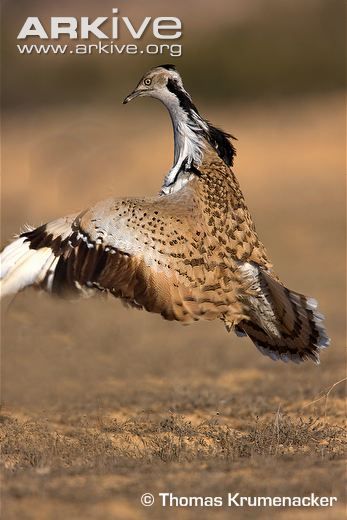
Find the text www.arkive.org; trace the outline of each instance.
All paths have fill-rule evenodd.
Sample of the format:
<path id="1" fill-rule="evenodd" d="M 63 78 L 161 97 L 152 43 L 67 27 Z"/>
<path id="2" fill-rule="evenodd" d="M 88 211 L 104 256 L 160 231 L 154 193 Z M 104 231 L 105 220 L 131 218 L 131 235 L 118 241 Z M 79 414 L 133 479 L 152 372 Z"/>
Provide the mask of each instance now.
<path id="1" fill-rule="evenodd" d="M 77 44 L 72 47 L 66 44 L 17 44 L 17 49 L 20 54 L 55 54 L 59 55 L 64 54 L 75 54 L 86 55 L 97 54 L 120 55 L 124 54 L 129 55 L 137 55 L 141 54 L 154 55 L 159 55 L 168 54 L 172 57 L 180 57 L 182 54 L 182 44 L 147 44 L 144 48 L 140 48 L 137 44 L 115 44 L 114 42 L 106 43 L 99 42 L 96 44 Z"/>

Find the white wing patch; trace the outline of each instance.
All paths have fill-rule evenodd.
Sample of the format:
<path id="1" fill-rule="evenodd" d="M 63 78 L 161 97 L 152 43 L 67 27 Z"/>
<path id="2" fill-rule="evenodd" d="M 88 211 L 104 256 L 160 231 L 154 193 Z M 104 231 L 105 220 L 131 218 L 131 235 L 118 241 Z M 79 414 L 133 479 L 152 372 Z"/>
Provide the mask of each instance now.
<path id="1" fill-rule="evenodd" d="M 28 241 L 27 243 L 23 237 L 17 239 L 6 248 L 1 256 L 1 282 L 0 287 L 1 297 L 18 292 L 29 285 L 38 284 L 43 280 L 48 270 L 54 261 L 55 257 L 51 249 L 46 247 L 38 250 L 30 249 Z"/>

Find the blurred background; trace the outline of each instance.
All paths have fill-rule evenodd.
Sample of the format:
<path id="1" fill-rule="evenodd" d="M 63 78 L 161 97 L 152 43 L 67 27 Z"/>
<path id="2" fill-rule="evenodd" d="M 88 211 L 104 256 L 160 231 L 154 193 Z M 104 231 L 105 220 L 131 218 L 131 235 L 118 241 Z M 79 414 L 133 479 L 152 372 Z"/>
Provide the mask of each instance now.
<path id="1" fill-rule="evenodd" d="M 309 363 L 299 366 L 274 363 L 260 354 L 248 340 L 228 335 L 220 323 L 203 323 L 187 327 L 162 321 L 161 317 L 123 308 L 119 301 L 99 299 L 64 303 L 30 291 L 18 295 L 2 315 L 2 401 L 4 413 L 21 424 L 31 421 L 62 435 L 68 425 L 98 429 L 98 421 L 88 425 L 87 416 L 115 417 L 126 420 L 145 411 L 155 414 L 181 413 L 194 422 L 215 418 L 244 432 L 255 417 L 270 416 L 280 408 L 299 416 L 314 413 L 321 417 L 322 409 L 307 405 L 345 375 L 344 341 L 345 337 L 345 3 L 341 0 L 223 0 L 191 2 L 133 1 L 3 1 L 2 32 L 2 246 L 26 223 L 36 225 L 84 208 L 103 198 L 157 194 L 163 178 L 173 162 L 173 140 L 169 118 L 160 104 L 146 98 L 124 106 L 120 104 L 148 68 L 163 63 L 174 63 L 183 76 L 185 85 L 203 115 L 238 138 L 235 170 L 261 237 L 280 277 L 289 288 L 318 298 L 332 341 L 319 367 Z M 177 16 L 183 21 L 182 56 L 19 55 L 16 37 L 27 16 L 39 16 L 45 23 L 50 16 L 112 16 L 112 7 L 138 24 L 147 16 Z M 54 482 L 25 466 L 15 453 L 8 457 L 9 517 L 18 518 L 39 500 L 46 500 L 42 518 L 48 518 L 57 503 L 69 518 L 81 517 L 77 496 L 85 518 L 116 518 L 117 509 L 107 510 L 102 490 L 95 499 L 100 510 L 91 513 L 86 504 L 91 500 L 80 491 L 60 491 L 72 485 L 72 480 Z M 340 481 L 322 459 L 316 460 L 304 478 L 298 470 L 302 463 L 297 460 L 289 473 L 298 475 L 292 492 L 300 490 L 307 475 L 308 491 L 329 492 Z M 240 487 L 248 485 L 252 477 L 238 471 L 236 466 L 215 470 L 212 461 L 208 468 L 194 467 L 196 487 L 213 479 L 215 495 L 236 477 Z M 328 415 L 332 425 L 343 417 L 343 390 L 339 384 L 331 395 Z M 289 481 L 284 469 L 272 482 L 273 465 L 261 478 L 253 483 L 256 492 L 265 481 L 274 495 L 280 480 Z M 183 493 L 187 485 L 184 475 L 175 479 L 166 468 L 160 478 Z M 128 478 L 136 484 L 134 493 L 140 492 L 143 481 L 156 479 L 151 469 L 139 478 L 136 467 Z M 136 495 L 122 495 L 128 507 L 121 518 L 137 518 Z M 64 459 L 67 468 L 77 461 Z M 130 42 L 123 34 L 119 42 Z"/>
<path id="2" fill-rule="evenodd" d="M 3 101 L 9 109 L 59 105 L 74 103 L 104 103 L 109 105 L 122 97 L 129 87 L 129 82 L 151 66 L 159 64 L 160 56 L 99 55 L 89 56 L 66 55 L 60 56 L 22 56 L 16 50 L 16 37 L 27 16 L 38 16 L 47 29 L 50 16 L 101 16 L 112 17 L 112 7 L 118 7 L 118 17 L 128 16 L 137 28 L 145 16 L 177 16 L 183 21 L 183 35 L 179 42 L 183 45 L 183 55 L 179 58 L 171 58 L 179 67 L 196 98 L 216 104 L 261 101 L 278 98 L 328 93 L 344 88 L 344 47 L 345 21 L 343 0 L 307 0 L 303 2 L 296 0 L 216 0 L 212 6 L 210 1 L 189 2 L 178 0 L 174 3 L 149 0 L 145 2 L 129 1 L 72 1 L 47 2 L 40 0 L 17 0 L 13 2 L 4 0 L 3 5 L 3 20 L 2 35 L 4 76 L 3 85 Z M 120 43 L 131 42 L 120 23 Z M 141 43 L 154 42 L 149 29 Z M 167 53 L 163 63 L 170 59 Z"/>

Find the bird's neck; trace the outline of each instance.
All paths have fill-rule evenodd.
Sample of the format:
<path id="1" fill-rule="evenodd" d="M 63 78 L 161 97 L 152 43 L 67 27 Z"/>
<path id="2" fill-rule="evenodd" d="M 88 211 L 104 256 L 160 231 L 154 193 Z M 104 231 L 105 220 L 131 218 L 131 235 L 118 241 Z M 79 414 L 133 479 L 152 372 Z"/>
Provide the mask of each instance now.
<path id="1" fill-rule="evenodd" d="M 195 175 L 199 173 L 199 167 L 204 159 L 205 151 L 208 147 L 228 167 L 232 165 L 236 151 L 230 140 L 232 136 L 215 127 L 201 117 L 189 94 L 185 91 L 181 81 L 175 79 L 168 80 L 166 89 L 152 95 L 162 101 L 168 110 L 172 121 L 174 134 L 174 163 L 166 177 L 162 189 L 162 193 L 167 194 L 178 190 Z"/>
<path id="2" fill-rule="evenodd" d="M 206 142 L 204 138 L 204 131 L 206 132 L 208 127 L 204 120 L 194 111 L 187 112 L 180 104 L 176 96 L 166 100 L 165 104 L 169 112 L 173 126 L 174 138 L 174 158 L 173 165 L 165 178 L 162 190 L 165 193 L 170 193 L 179 189 L 188 181 L 191 175 L 194 175 L 193 170 L 196 170 L 202 162 Z"/>

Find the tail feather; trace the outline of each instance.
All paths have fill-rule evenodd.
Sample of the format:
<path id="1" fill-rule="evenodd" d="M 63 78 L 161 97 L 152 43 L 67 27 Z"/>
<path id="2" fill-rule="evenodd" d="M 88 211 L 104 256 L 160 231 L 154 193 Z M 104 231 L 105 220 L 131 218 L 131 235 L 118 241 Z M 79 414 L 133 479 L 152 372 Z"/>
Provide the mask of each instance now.
<path id="1" fill-rule="evenodd" d="M 260 269 L 257 274 L 259 296 L 251 298 L 252 302 L 252 308 L 249 320 L 244 320 L 238 324 L 239 328 L 247 334 L 261 352 L 274 360 L 291 361 L 298 363 L 307 359 L 311 359 L 318 364 L 320 350 L 328 347 L 330 341 L 324 326 L 324 317 L 317 309 L 318 303 L 313 299 L 288 289 L 269 274 Z"/>

